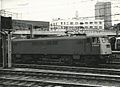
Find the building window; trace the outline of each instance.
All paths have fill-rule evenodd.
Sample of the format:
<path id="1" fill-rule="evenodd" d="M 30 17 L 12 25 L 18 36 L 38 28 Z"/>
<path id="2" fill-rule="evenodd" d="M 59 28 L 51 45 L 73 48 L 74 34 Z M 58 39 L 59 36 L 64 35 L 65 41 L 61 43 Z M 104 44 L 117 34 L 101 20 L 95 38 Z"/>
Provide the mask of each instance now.
<path id="1" fill-rule="evenodd" d="M 96 24 L 97 24 L 97 22 L 93 22 Z"/>
<path id="2" fill-rule="evenodd" d="M 69 23 L 70 22 L 67 22 L 67 26 Z"/>
<path id="3" fill-rule="evenodd" d="M 78 23 L 79 22 L 75 22 L 76 26 Z"/>
<path id="4" fill-rule="evenodd" d="M 85 23 L 81 22 L 80 22 L 81 25 Z"/>
<path id="5" fill-rule="evenodd" d="M 102 26 L 99 26 L 99 29 L 102 29 Z"/>
<path id="6" fill-rule="evenodd" d="M 93 22 L 90 22 L 90 24 L 93 24 Z"/>
<path id="7" fill-rule="evenodd" d="M 68 29 L 68 27 L 63 27 L 66 29 Z"/>
<path id="8" fill-rule="evenodd" d="M 83 29 L 85 27 L 81 26 L 79 27 Z"/>
<path id="9" fill-rule="evenodd" d="M 64 22 L 61 22 L 61 26 L 63 23 Z"/>
<path id="10" fill-rule="evenodd" d="M 66 24 L 64 21 L 64 26 Z"/>
<path id="11" fill-rule="evenodd" d="M 88 27 L 89 26 L 85 26 L 86 30 Z"/>
<path id="12" fill-rule="evenodd" d="M 93 28 L 93 26 L 90 26 L 90 28 Z"/>
<path id="13" fill-rule="evenodd" d="M 95 26 L 93 27 L 97 29 L 98 27 L 99 26 Z"/>
<path id="14" fill-rule="evenodd" d="M 70 22 L 70 25 L 73 25 L 73 22 Z"/>
<path id="15" fill-rule="evenodd" d="M 99 24 L 102 24 L 102 22 L 99 22 Z"/>
<path id="16" fill-rule="evenodd" d="M 52 24 L 55 25 L 55 23 Z"/>
<path id="17" fill-rule="evenodd" d="M 85 22 L 85 24 L 88 24 L 88 22 Z"/>

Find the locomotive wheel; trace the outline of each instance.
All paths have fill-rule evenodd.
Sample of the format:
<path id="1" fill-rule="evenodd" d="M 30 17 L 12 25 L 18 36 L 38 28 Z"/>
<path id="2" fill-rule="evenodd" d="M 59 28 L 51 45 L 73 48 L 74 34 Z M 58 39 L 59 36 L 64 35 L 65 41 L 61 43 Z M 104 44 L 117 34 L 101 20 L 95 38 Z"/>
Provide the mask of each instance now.
<path id="1" fill-rule="evenodd" d="M 99 58 L 95 56 L 87 56 L 86 58 L 85 56 L 84 63 L 88 66 L 95 66 L 99 64 Z"/>

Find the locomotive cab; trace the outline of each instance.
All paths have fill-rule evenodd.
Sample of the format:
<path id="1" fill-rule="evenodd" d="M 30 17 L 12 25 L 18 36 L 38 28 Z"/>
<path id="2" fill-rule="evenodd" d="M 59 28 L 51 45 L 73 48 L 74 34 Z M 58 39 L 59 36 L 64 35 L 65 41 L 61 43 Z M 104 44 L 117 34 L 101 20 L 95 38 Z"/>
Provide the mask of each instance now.
<path id="1" fill-rule="evenodd" d="M 111 46 L 108 40 L 108 37 L 104 36 L 95 36 L 97 37 L 92 37 L 92 50 L 93 48 L 97 49 L 94 51 L 97 55 L 98 54 L 96 58 L 98 58 L 97 62 L 102 64 L 107 63 L 111 62 L 110 61 L 111 56 L 110 56 L 112 53 Z M 98 57 L 99 55 L 99 59 Z"/>
<path id="2" fill-rule="evenodd" d="M 108 53 L 108 55 L 112 53 L 111 46 L 107 37 L 100 37 L 99 39 L 101 44 L 100 45 L 100 50 L 102 55 L 107 55 Z"/>
<path id="3" fill-rule="evenodd" d="M 91 38 L 92 39 L 92 49 L 96 48 L 97 50 L 96 51 L 99 51 L 99 53 L 101 55 L 111 54 L 113 52 L 111 51 L 111 46 L 108 40 L 108 38 L 104 36 L 95 36 Z M 97 48 L 98 48 L 98 49 Z"/>
<path id="4" fill-rule="evenodd" d="M 115 41 L 115 50 L 120 50 L 120 37 L 117 37 Z"/>

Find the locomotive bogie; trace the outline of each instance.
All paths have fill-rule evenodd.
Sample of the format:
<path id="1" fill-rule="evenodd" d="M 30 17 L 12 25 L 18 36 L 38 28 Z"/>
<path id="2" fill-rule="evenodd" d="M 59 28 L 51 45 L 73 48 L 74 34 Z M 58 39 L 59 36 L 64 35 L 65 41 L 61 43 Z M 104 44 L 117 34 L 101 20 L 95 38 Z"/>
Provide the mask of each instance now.
<path id="1" fill-rule="evenodd" d="M 54 65 L 72 65 L 72 66 L 76 65 L 74 66 L 79 65 L 84 65 L 82 64 L 86 65 L 84 64 L 91 65 L 98 65 L 103 63 L 107 63 L 108 58 L 106 56 L 105 60 L 104 57 L 99 55 L 90 55 L 92 56 L 86 55 L 81 55 L 83 56 L 79 55 L 52 55 L 48 54 L 50 55 L 45 55 L 41 54 L 41 55 L 39 54 L 35 55 L 37 54 L 32 55 L 34 54 L 30 55 L 26 54 L 22 54 L 18 57 L 19 56 L 14 54 L 13 57 L 13 61 L 14 63 L 29 64 L 39 64 L 37 65 L 41 64 L 45 64 L 49 65 L 47 64 Z"/>

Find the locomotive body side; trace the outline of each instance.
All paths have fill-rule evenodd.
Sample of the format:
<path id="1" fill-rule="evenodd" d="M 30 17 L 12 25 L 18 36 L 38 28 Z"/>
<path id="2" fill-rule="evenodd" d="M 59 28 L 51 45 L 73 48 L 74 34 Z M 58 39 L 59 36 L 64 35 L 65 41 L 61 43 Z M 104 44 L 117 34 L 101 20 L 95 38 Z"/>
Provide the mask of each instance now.
<path id="1" fill-rule="evenodd" d="M 84 51 L 85 49 L 84 48 L 85 39 L 83 37 L 82 39 L 74 38 L 75 39 L 71 38 L 67 39 L 68 38 L 55 39 L 57 38 L 53 38 L 49 39 L 42 39 L 32 40 L 16 41 L 12 44 L 14 44 L 13 52 L 13 53 L 28 54 L 69 54 L 67 55 L 72 54 L 75 52 L 79 54 L 85 54 Z M 80 51 L 80 49 L 83 50 L 83 51 Z M 15 45 L 16 42 L 17 45 Z M 79 44 L 80 42 L 80 46 Z"/>
<path id="2" fill-rule="evenodd" d="M 95 43 L 95 44 L 90 43 L 92 42 L 87 40 L 89 39 L 87 38 L 83 37 L 85 38 L 64 38 L 58 39 L 54 38 L 50 39 L 45 39 L 29 40 L 19 40 L 13 41 L 13 54 L 17 54 L 15 53 L 22 54 L 72 54 L 87 55 L 95 55 L 100 54 L 100 44 Z M 94 47 L 93 49 L 93 44 L 94 46 Z"/>

